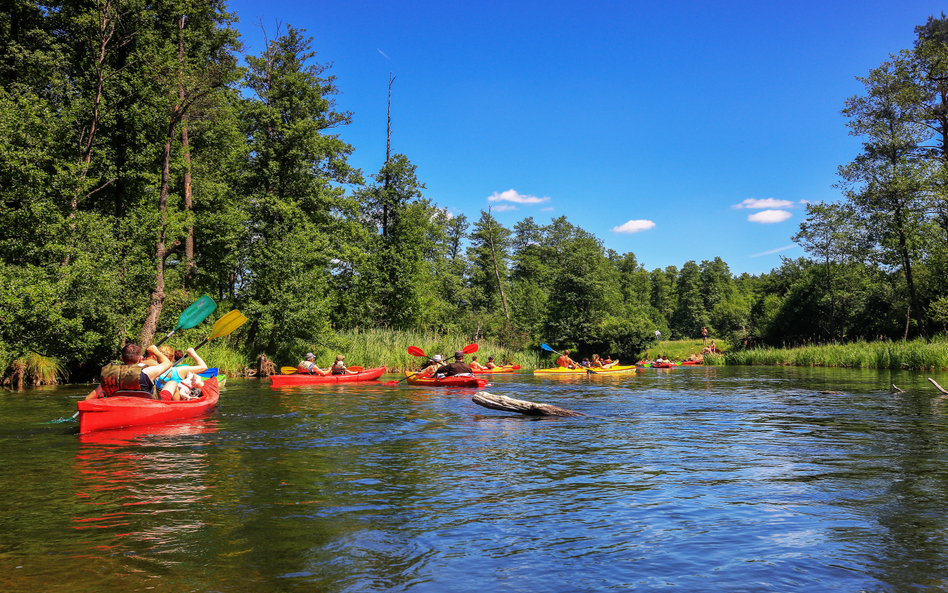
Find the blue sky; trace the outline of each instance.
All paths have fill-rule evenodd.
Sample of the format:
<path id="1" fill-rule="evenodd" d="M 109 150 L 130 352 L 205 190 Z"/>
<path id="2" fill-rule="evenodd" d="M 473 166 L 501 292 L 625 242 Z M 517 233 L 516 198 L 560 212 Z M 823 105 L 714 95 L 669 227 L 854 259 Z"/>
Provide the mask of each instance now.
<path id="1" fill-rule="evenodd" d="M 945 6 L 928 0 L 840 2 L 357 2 L 237 1 L 231 3 L 249 55 L 262 51 L 261 21 L 272 38 L 277 22 L 308 30 L 318 62 L 330 62 L 340 90 L 337 108 L 354 112 L 354 122 L 339 132 L 356 150 L 350 161 L 369 177 L 384 162 L 388 78 L 392 72 L 392 151 L 405 154 L 417 167 L 427 198 L 474 221 L 489 206 L 507 228 L 529 215 L 541 224 L 563 215 L 619 253 L 633 252 L 648 270 L 721 257 L 735 274 L 767 272 L 779 265 L 779 256 L 798 257 L 805 253 L 790 240 L 806 214 L 802 203 L 839 199 L 835 170 L 859 153 L 860 140 L 850 136 L 840 112 L 845 100 L 863 89 L 856 79 L 913 42 L 915 27 Z"/>

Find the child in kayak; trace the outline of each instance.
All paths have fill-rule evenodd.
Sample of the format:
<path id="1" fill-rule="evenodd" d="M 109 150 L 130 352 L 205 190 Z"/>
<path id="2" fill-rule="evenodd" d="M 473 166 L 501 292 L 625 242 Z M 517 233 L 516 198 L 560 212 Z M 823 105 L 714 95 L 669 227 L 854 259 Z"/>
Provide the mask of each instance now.
<path id="1" fill-rule="evenodd" d="M 354 374 L 358 374 L 357 371 L 353 371 L 346 368 L 346 366 L 344 362 L 345 356 L 340 354 L 341 355 L 337 355 L 336 360 L 332 366 L 330 370 L 332 375 Z"/>

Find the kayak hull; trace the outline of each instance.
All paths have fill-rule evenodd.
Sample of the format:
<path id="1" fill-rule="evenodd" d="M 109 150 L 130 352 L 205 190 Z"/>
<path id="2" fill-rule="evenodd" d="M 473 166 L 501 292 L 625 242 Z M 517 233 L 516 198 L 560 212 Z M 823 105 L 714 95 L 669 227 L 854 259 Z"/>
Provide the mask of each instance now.
<path id="1" fill-rule="evenodd" d="M 201 396 L 198 400 L 172 402 L 131 395 L 132 392 L 121 392 L 114 396 L 89 400 L 82 400 L 78 402 L 80 433 L 86 433 L 95 431 L 168 422 L 200 416 L 212 410 L 218 403 L 220 390 L 217 378 L 213 377 L 205 381 Z"/>
<path id="2" fill-rule="evenodd" d="M 574 369 L 570 369 L 563 367 L 554 367 L 547 369 L 538 369 L 534 370 L 534 375 L 586 375 L 588 368 L 582 367 Z M 612 374 L 630 372 L 634 373 L 637 368 L 633 365 L 627 365 L 623 366 L 616 366 L 605 369 L 588 369 L 593 374 Z"/>
<path id="3" fill-rule="evenodd" d="M 355 374 L 331 375 L 322 376 L 322 375 L 301 374 L 283 375 L 271 375 L 271 387 L 279 387 L 305 385 L 322 384 L 350 383 L 371 381 L 379 379 L 385 371 L 385 367 L 379 367 L 371 369 L 367 369 Z"/>
<path id="4" fill-rule="evenodd" d="M 410 371 L 405 371 L 408 384 L 415 385 L 442 387 L 469 387 L 480 388 L 484 387 L 488 384 L 488 380 L 471 376 L 452 376 L 440 378 L 425 378 L 414 376 Z"/>

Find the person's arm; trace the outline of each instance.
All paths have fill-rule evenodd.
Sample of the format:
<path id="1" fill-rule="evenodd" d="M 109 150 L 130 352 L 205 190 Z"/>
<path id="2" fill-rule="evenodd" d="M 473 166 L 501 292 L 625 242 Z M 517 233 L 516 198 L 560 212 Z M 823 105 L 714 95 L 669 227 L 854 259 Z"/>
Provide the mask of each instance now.
<path id="1" fill-rule="evenodd" d="M 156 358 L 158 362 L 158 365 L 143 368 L 142 372 L 143 372 L 153 381 L 159 376 L 169 369 L 170 369 L 174 362 L 170 360 L 154 345 L 150 345 L 147 350 L 147 352 L 152 353 Z"/>
<path id="2" fill-rule="evenodd" d="M 85 399 L 90 400 L 98 398 L 101 394 L 103 390 L 102 386 L 98 385 L 93 391 L 89 393 Z"/>

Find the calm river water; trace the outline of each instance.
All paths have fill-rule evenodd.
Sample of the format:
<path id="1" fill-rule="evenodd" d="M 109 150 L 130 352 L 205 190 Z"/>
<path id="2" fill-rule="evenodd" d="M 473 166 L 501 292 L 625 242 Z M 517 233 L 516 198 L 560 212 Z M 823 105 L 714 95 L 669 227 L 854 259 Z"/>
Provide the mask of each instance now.
<path id="1" fill-rule="evenodd" d="M 916 591 L 948 588 L 948 400 L 940 400 L 926 376 L 948 385 L 946 374 L 756 367 L 698 367 L 642 371 L 638 375 L 558 379 L 518 375 L 494 378 L 486 391 L 589 413 L 586 418 L 538 419 L 484 409 L 470 402 L 474 390 L 443 390 L 375 384 L 272 390 L 264 380 L 229 380 L 217 411 L 197 421 L 80 437 L 77 424 L 40 424 L 72 413 L 88 385 L 0 393 L 0 591 L 416 591 L 525 591 L 530 593 L 665 588 L 687 591 Z M 892 382 L 908 392 L 894 395 Z"/>

